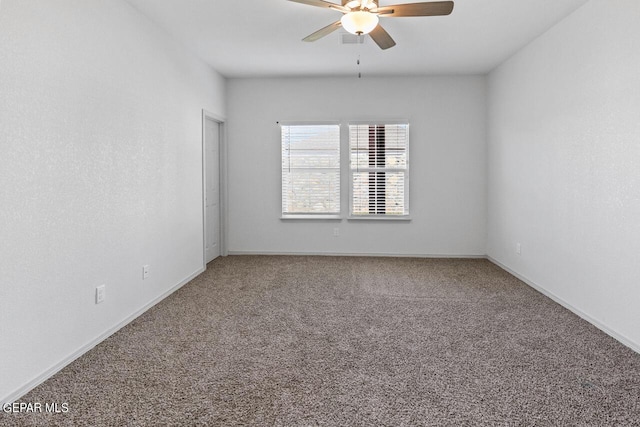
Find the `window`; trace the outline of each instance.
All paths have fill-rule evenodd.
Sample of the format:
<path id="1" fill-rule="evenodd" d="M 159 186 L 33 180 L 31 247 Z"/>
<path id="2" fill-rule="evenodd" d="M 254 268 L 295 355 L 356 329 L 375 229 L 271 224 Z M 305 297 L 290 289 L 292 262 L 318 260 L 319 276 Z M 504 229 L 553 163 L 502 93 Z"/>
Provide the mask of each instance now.
<path id="1" fill-rule="evenodd" d="M 307 125 L 281 125 L 282 174 L 282 217 L 289 217 L 315 215 L 340 215 L 340 126 L 336 124 L 311 124 Z"/>
<path id="2" fill-rule="evenodd" d="M 409 215 L 408 168 L 408 124 L 371 124 L 350 124 L 349 130 L 351 199 L 350 214 L 353 218 L 378 218 L 405 217 Z"/>

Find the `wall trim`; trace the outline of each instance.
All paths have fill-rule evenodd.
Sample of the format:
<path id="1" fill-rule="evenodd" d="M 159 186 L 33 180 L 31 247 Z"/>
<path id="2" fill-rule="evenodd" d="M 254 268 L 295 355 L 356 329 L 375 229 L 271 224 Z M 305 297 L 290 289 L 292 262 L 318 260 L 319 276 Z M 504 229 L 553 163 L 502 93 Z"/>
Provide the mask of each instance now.
<path id="1" fill-rule="evenodd" d="M 0 405 L 7 403 L 13 403 L 44 382 L 52 377 L 64 368 L 83 355 L 95 347 L 103 341 L 127 325 L 154 306 L 205 271 L 205 267 L 200 268 L 162 294 L 152 300 L 132 314 L 94 339 L 84 345 L 62 360 L 46 370 L 7 396 L 0 399 Z"/>
<path id="2" fill-rule="evenodd" d="M 549 291 L 542 286 L 530 279 L 520 274 L 493 258 L 487 255 L 486 259 L 506 271 L 537 291 L 546 296 L 591 324 L 613 338 L 637 353 L 640 353 L 640 344 L 635 342 L 627 337 L 615 331 L 599 320 L 572 305 L 562 298 Z"/>
<path id="3" fill-rule="evenodd" d="M 374 257 L 425 258 L 454 258 L 477 259 L 486 259 L 486 255 L 482 254 L 426 254 L 396 253 L 355 253 L 333 252 L 290 252 L 268 251 L 228 251 L 229 255 L 247 255 L 282 256 L 333 256 L 356 257 Z"/>

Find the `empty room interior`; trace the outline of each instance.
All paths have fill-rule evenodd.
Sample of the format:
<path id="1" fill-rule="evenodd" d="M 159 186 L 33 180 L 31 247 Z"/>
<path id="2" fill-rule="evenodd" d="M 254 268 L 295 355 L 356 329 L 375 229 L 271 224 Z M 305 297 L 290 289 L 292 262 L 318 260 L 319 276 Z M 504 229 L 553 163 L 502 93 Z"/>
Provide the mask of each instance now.
<path id="1" fill-rule="evenodd" d="M 434 2 L 307 0 L 0 0 L 0 425 L 640 425 L 640 2 L 633 0 L 462 0 Z"/>

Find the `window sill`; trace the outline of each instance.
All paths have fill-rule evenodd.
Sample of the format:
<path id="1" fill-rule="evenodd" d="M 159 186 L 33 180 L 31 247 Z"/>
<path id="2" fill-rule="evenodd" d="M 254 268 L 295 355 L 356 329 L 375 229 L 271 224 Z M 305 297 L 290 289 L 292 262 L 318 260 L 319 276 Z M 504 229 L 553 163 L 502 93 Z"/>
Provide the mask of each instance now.
<path id="1" fill-rule="evenodd" d="M 374 221 L 411 221 L 411 217 L 408 215 L 360 215 L 356 216 L 350 216 L 346 219 L 349 221 L 365 221 L 369 220 Z"/>
<path id="2" fill-rule="evenodd" d="M 299 214 L 297 215 L 284 215 L 280 217 L 280 220 L 288 221 L 289 220 L 336 220 L 341 221 L 342 217 L 339 215 L 325 214 L 327 215 L 313 215 Z"/>

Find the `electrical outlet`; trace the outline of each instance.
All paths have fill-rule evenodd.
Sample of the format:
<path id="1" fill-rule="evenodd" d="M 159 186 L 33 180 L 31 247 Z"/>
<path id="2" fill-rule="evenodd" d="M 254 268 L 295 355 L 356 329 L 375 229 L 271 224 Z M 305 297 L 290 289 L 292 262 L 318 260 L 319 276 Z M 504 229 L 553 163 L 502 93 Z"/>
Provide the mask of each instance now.
<path id="1" fill-rule="evenodd" d="M 144 265 L 142 269 L 143 272 L 142 275 L 143 280 L 148 278 L 150 273 L 150 266 L 148 265 Z"/>
<path id="2" fill-rule="evenodd" d="M 521 255 L 521 245 L 518 241 L 518 243 L 516 243 L 516 254 Z"/>
<path id="3" fill-rule="evenodd" d="M 103 302 L 105 298 L 106 294 L 106 285 L 101 285 L 97 287 L 96 286 L 95 303 L 99 304 Z"/>

